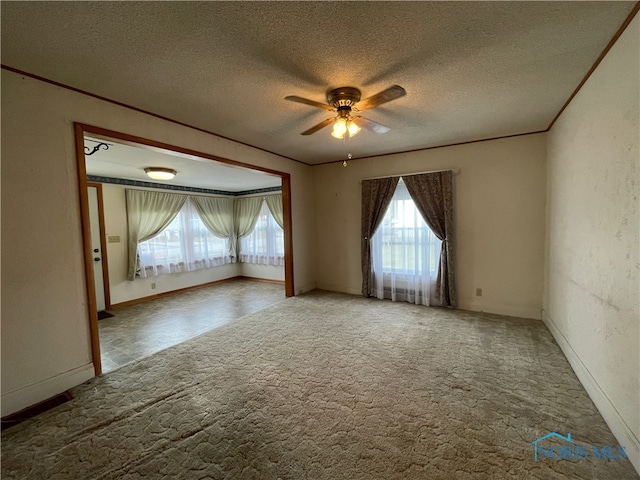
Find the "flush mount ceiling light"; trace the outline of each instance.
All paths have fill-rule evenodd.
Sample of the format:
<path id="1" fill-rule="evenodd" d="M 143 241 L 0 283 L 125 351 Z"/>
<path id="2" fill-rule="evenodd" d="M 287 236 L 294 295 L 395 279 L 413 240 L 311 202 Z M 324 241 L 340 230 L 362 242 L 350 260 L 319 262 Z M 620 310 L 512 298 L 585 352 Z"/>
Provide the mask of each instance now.
<path id="1" fill-rule="evenodd" d="M 160 167 L 148 167 L 144 169 L 144 170 L 149 177 L 155 180 L 170 180 L 174 178 L 177 172 L 172 169 Z"/>

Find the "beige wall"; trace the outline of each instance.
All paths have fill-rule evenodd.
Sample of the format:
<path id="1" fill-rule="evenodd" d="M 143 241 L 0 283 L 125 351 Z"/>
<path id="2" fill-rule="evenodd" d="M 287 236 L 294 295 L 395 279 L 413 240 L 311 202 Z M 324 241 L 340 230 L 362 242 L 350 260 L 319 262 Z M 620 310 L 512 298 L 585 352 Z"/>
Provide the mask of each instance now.
<path id="1" fill-rule="evenodd" d="M 315 197 L 317 287 L 326 289 L 361 294 L 360 246 L 361 180 L 365 178 L 459 167 L 461 173 L 454 177 L 455 197 L 456 271 L 460 308 L 540 319 L 543 285 L 544 227 L 546 179 L 545 174 L 545 133 L 381 157 L 350 162 L 347 167 L 337 164 L 314 167 Z M 483 297 L 474 296 L 476 288 L 483 288 Z"/>
<path id="2" fill-rule="evenodd" d="M 545 308 L 544 318 L 592 398 L 621 444 L 626 446 L 636 468 L 640 472 L 640 376 L 639 247 L 639 121 L 639 94 L 640 18 L 637 16 L 550 131 L 548 143 L 548 194 Z"/>
<path id="3" fill-rule="evenodd" d="M 2 77 L 2 415 L 6 415 L 58 393 L 93 376 L 88 326 L 74 139 L 73 121 L 84 123 L 284 172 L 291 174 L 295 291 L 314 289 L 313 238 L 313 181 L 310 167 L 286 159 L 74 92 L 3 70 Z"/>
<path id="4" fill-rule="evenodd" d="M 239 275 L 254 278 L 267 280 L 284 281 L 284 266 L 268 265 L 244 263 L 239 264 Z"/>

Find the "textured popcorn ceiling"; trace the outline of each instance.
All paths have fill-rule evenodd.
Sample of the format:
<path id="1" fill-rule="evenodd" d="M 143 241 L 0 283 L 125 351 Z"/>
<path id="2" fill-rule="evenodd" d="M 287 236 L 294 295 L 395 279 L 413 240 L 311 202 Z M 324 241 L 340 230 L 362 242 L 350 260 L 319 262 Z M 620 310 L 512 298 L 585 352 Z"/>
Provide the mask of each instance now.
<path id="1" fill-rule="evenodd" d="M 349 150 L 356 158 L 546 129 L 633 8 L 632 2 L 1 2 L 2 64 L 163 116 L 294 159 L 313 164 L 344 159 Z M 367 117 L 392 128 L 383 136 L 364 131 L 347 143 L 332 138 L 328 127 L 309 137 L 299 133 L 330 116 L 331 112 L 283 100 L 289 94 L 324 102 L 327 89 L 343 86 L 358 87 L 365 98 L 395 84 L 405 87 L 408 96 L 363 113 Z"/>

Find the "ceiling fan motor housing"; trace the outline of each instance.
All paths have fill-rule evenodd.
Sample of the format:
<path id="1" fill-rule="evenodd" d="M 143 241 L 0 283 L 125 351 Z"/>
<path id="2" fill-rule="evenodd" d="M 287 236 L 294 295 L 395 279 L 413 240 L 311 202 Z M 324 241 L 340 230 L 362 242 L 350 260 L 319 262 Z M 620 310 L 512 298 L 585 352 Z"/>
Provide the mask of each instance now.
<path id="1" fill-rule="evenodd" d="M 340 111 L 340 107 L 346 107 L 350 108 L 360 101 L 361 97 L 361 93 L 359 89 L 352 87 L 341 87 L 327 92 L 327 99 L 328 103 Z M 347 111 L 347 108 L 342 109 Z"/>

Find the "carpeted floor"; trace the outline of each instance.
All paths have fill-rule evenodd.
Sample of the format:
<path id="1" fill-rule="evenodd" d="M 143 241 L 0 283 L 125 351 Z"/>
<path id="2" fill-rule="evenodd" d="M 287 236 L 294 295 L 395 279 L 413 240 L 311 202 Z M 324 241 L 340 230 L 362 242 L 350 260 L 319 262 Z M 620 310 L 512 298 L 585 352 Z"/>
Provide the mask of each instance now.
<path id="1" fill-rule="evenodd" d="M 414 306 L 326 292 L 317 292 L 289 299 L 129 365 L 73 389 L 74 400 L 2 433 L 2 479 L 280 479 L 284 480 L 357 479 L 632 479 L 639 478 L 628 460 L 538 458 L 535 462 L 532 442 L 550 432 L 569 433 L 578 445 L 618 445 L 544 325 L 537 321 Z"/>

